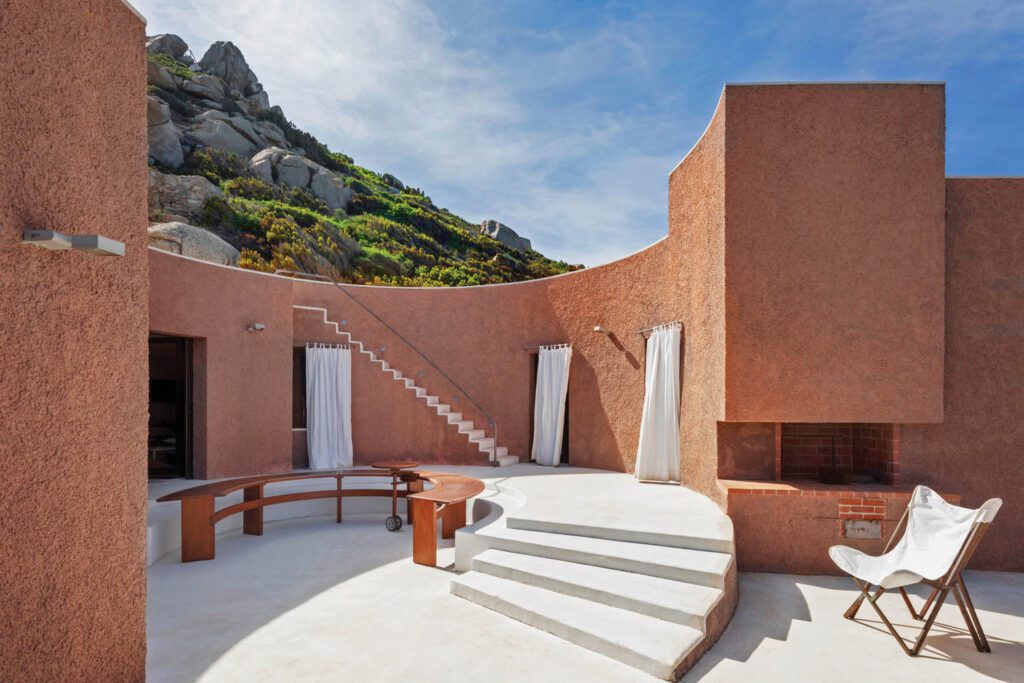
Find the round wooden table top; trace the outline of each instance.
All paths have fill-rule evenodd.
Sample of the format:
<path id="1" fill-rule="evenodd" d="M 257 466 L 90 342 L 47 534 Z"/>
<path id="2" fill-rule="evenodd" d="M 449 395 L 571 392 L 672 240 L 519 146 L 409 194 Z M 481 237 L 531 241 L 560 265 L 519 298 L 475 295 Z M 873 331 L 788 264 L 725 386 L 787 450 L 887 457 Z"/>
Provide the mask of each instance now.
<path id="1" fill-rule="evenodd" d="M 397 470 L 410 469 L 418 466 L 419 462 L 396 460 L 388 460 L 371 463 L 371 467 L 382 469 Z"/>

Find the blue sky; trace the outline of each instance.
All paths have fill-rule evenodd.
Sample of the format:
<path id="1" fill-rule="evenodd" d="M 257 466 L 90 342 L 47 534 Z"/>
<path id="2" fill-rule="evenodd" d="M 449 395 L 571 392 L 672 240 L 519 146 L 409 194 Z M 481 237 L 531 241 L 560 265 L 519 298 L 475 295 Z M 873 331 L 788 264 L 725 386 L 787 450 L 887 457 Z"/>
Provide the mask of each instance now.
<path id="1" fill-rule="evenodd" d="M 258 2 L 207 0 L 137 0 L 134 4 L 149 20 L 148 33 L 174 32 L 185 38 L 198 58 L 214 39 L 237 43 L 270 95 L 292 121 L 362 164 L 424 189 L 436 202 L 475 222 L 491 217 L 512 226 L 548 256 L 593 266 L 629 254 L 659 239 L 666 232 L 667 174 L 700 136 L 726 82 L 872 80 L 922 80 L 947 82 L 947 175 L 1024 175 L 1024 2 L 999 0 L 871 0 L 864 2 L 582 2 L 466 0 L 352 2 L 335 0 L 262 0 Z"/>

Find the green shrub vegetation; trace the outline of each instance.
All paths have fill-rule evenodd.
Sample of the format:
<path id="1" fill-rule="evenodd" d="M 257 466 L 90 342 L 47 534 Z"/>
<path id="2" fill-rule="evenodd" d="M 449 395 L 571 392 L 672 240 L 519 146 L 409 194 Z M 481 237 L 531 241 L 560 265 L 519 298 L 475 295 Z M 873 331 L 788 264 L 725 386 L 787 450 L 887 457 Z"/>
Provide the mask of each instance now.
<path id="1" fill-rule="evenodd" d="M 160 53 L 162 54 L 148 54 L 146 59 L 167 69 L 173 74 L 181 78 L 190 80 L 193 74 L 187 65 L 175 59 L 169 55 Z"/>
<path id="2" fill-rule="evenodd" d="M 252 175 L 244 159 L 220 150 L 199 149 L 191 154 L 179 173 L 202 175 L 220 187 L 224 195 L 208 199 L 198 222 L 241 250 L 240 267 L 268 272 L 287 269 L 326 275 L 345 282 L 397 286 L 458 286 L 510 282 L 545 277 L 581 268 L 547 258 L 533 250 L 523 254 L 479 233 L 477 226 L 435 205 L 420 189 L 407 186 L 391 174 L 379 174 L 355 164 L 349 156 L 331 151 L 310 135 L 294 127 L 277 109 L 265 117 L 281 127 L 290 143 L 304 148 L 309 158 L 343 176 L 347 187 L 355 193 L 346 211 L 330 211 L 325 203 L 304 189 L 274 185 Z"/>

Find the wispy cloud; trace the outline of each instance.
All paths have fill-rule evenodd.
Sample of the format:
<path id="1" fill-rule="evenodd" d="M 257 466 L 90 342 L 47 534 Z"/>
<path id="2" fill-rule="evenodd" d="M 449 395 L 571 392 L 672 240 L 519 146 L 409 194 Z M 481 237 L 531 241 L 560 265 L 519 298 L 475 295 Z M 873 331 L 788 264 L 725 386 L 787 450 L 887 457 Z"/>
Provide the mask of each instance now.
<path id="1" fill-rule="evenodd" d="M 646 177 L 663 178 L 671 160 L 655 160 L 624 147 L 636 123 L 607 115 L 588 117 L 590 107 L 571 102 L 550 120 L 532 105 L 540 88 L 565 88 L 614 68 L 642 72 L 645 67 L 644 49 L 626 33 L 609 27 L 569 42 L 553 33 L 547 53 L 528 55 L 512 65 L 497 55 L 453 46 L 449 33 L 428 6 L 409 0 L 387 3 L 266 1 L 252 4 L 191 0 L 173 5 L 146 0 L 138 4 L 150 21 L 150 32 L 178 32 L 199 55 L 212 40 L 227 39 L 237 43 L 272 98 L 298 124 L 367 166 L 394 173 L 429 192 L 435 200 L 472 220 L 495 218 L 512 225 L 550 256 L 596 265 L 658 238 L 658 221 L 648 214 L 664 213 L 663 201 L 652 213 L 650 198 L 664 192 L 660 182 L 638 194 L 634 174 L 643 159 L 651 164 Z"/>
<path id="2" fill-rule="evenodd" d="M 658 240 L 665 233 L 667 173 L 698 138 L 715 106 L 722 83 L 741 80 L 940 79 L 960 64 L 1021 58 L 1024 5 L 1006 0 L 870 0 L 863 3 L 800 1 L 754 4 L 713 3 L 703 6 L 639 1 L 557 6 L 531 0 L 503 3 L 327 0 L 242 2 L 223 0 L 137 0 L 153 31 L 182 34 L 199 56 L 213 40 L 232 40 L 241 48 L 270 95 L 296 123 L 370 168 L 390 172 L 428 192 L 436 202 L 474 221 L 492 217 L 511 225 L 549 256 L 596 266 Z"/>

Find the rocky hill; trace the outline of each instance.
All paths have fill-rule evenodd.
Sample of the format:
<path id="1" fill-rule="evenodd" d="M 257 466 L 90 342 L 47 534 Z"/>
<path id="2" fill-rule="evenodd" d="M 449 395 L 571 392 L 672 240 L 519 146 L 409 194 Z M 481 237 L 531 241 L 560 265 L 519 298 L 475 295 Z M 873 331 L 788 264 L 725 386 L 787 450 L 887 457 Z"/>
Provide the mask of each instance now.
<path id="1" fill-rule="evenodd" d="M 194 257 L 269 272 L 285 269 L 328 275 L 340 281 L 399 286 L 451 286 L 508 282 L 548 276 L 580 268 L 544 257 L 511 228 L 491 219 L 475 225 L 434 204 L 422 190 L 406 185 L 392 175 L 364 169 L 343 153 L 332 151 L 314 137 L 291 123 L 279 106 L 271 106 L 269 97 L 237 47 L 229 42 L 215 42 L 197 62 L 183 39 L 166 34 L 148 38 L 148 122 L 151 243 L 155 246 Z"/>

